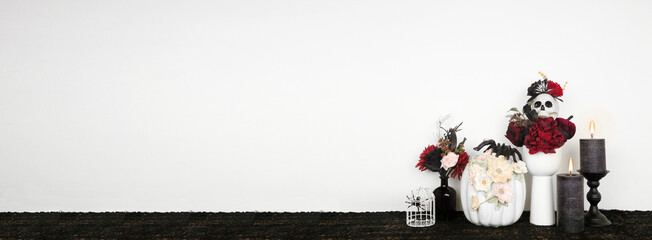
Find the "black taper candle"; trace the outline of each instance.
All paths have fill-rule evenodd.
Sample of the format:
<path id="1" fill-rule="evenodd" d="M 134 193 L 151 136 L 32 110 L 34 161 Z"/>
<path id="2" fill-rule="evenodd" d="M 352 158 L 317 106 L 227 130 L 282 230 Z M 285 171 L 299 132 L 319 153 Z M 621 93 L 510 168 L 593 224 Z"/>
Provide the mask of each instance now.
<path id="1" fill-rule="evenodd" d="M 557 174 L 557 201 L 558 205 L 557 220 L 557 225 L 560 230 L 567 233 L 578 233 L 584 231 L 585 224 L 584 220 L 583 176 L 577 173 L 572 175 L 568 174 Z"/>
<path id="2" fill-rule="evenodd" d="M 580 139 L 580 167 L 583 172 L 590 173 L 602 173 L 606 171 L 606 162 L 605 143 L 605 139 Z"/>

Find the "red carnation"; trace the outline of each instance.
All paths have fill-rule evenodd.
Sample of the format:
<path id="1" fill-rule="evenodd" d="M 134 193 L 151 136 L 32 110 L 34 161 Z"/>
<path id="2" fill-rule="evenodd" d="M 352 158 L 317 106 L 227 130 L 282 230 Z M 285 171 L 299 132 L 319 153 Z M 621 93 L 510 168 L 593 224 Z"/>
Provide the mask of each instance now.
<path id="1" fill-rule="evenodd" d="M 453 179 L 454 178 L 458 177 L 458 180 L 461 180 L 462 174 L 464 170 L 466 165 L 468 164 L 469 156 L 466 152 L 461 152 L 463 153 L 459 154 L 459 158 L 457 163 L 451 175 Z"/>
<path id="2" fill-rule="evenodd" d="M 557 127 L 557 121 L 550 117 L 549 118 L 545 118 L 534 120 L 531 125 L 529 129 L 529 134 L 525 136 L 524 143 L 529 150 L 529 154 L 534 154 L 538 152 L 551 153 L 555 153 L 555 149 L 561 147 L 565 143 L 566 139 Z"/>
<path id="3" fill-rule="evenodd" d="M 554 97 L 560 98 L 559 97 L 563 96 L 563 90 L 559 84 L 555 82 L 548 80 L 547 83 L 547 88 L 548 92 L 547 93 Z"/>

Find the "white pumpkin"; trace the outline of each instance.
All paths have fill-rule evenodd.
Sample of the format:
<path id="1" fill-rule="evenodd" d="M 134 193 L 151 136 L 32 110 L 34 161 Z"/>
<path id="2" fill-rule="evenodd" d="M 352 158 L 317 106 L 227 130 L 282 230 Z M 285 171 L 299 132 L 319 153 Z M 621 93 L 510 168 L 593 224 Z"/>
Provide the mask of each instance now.
<path id="1" fill-rule="evenodd" d="M 508 182 L 512 185 L 513 196 L 506 206 L 501 206 L 496 209 L 496 203 L 492 203 L 488 202 L 481 204 L 477 210 L 472 210 L 472 200 L 473 196 L 477 197 L 480 203 L 493 196 L 493 190 L 495 184 L 492 185 L 486 196 L 484 192 L 477 192 L 469 179 L 470 169 L 470 163 L 464 170 L 461 181 L 461 191 L 460 191 L 462 207 L 466 218 L 472 223 L 479 226 L 490 226 L 495 227 L 511 225 L 517 221 L 521 216 L 524 209 L 526 198 L 526 185 L 524 177 L 519 180 L 512 176 Z M 513 161 L 509 160 L 509 164 L 516 165 Z"/>

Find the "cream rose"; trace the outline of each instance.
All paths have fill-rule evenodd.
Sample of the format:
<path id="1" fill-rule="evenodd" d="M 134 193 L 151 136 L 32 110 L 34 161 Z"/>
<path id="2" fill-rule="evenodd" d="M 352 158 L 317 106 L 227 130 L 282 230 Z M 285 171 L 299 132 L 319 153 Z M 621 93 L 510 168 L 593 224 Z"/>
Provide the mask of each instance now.
<path id="1" fill-rule="evenodd" d="M 487 174 L 494 182 L 499 183 L 503 183 L 507 181 L 513 174 L 514 169 L 507 161 L 504 156 L 500 155 L 498 158 L 492 157 L 488 159 L 488 167 Z"/>
<path id="2" fill-rule="evenodd" d="M 472 200 L 471 205 L 473 211 L 475 211 L 479 208 L 480 204 L 478 198 L 474 195 L 471 200 Z"/>
<path id="3" fill-rule="evenodd" d="M 459 157 L 460 156 L 452 152 L 450 152 L 441 160 L 442 164 L 442 167 L 446 170 L 456 165 L 458 161 Z"/>

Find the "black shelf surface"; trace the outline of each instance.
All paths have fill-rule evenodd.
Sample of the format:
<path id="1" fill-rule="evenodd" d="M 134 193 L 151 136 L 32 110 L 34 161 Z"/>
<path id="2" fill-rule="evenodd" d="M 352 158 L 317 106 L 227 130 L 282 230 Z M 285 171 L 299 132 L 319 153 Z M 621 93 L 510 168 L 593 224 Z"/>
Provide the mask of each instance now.
<path id="1" fill-rule="evenodd" d="M 524 212 L 518 222 L 512 225 L 498 228 L 476 226 L 467 221 L 462 212 L 458 212 L 456 218 L 450 222 L 438 221 L 434 226 L 423 228 L 413 228 L 406 225 L 404 212 L 378 212 L 356 213 L 330 212 L 308 212 L 294 213 L 260 212 L 221 213 L 207 212 L 146 213 L 138 212 L 75 213 L 69 212 L 21 213 L 0 212 L 0 239 L 652 239 L 652 211 L 635 211 L 601 210 L 614 223 L 610 226 L 598 228 L 586 227 L 584 232 L 576 234 L 567 234 L 559 231 L 556 226 L 543 227 L 531 225 L 529 221 L 529 212 Z"/>

